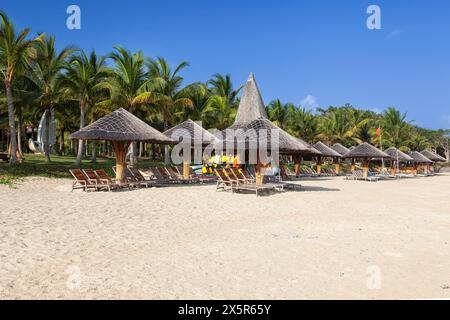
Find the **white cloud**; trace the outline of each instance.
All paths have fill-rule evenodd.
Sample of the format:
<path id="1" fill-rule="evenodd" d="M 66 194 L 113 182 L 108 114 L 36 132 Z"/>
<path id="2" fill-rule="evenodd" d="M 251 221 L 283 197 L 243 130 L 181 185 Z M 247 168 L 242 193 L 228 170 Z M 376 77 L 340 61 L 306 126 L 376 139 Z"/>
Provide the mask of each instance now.
<path id="1" fill-rule="evenodd" d="M 382 112 L 380 109 L 376 108 L 373 108 L 369 110 L 373 112 L 379 114 L 383 113 Z"/>
<path id="2" fill-rule="evenodd" d="M 311 95 L 307 95 L 300 103 L 302 107 L 309 110 L 313 110 L 319 107 L 319 105 L 316 97 Z"/>
<path id="3" fill-rule="evenodd" d="M 401 35 L 404 31 L 399 29 L 398 29 L 392 31 L 387 34 L 386 39 L 391 40 L 389 39 L 393 39 Z"/>

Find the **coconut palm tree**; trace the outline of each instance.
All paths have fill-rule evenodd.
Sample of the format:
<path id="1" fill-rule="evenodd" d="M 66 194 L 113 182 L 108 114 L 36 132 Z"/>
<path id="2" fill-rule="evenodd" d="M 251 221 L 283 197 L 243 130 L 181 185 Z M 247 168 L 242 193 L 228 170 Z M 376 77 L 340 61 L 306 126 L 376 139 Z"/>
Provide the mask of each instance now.
<path id="1" fill-rule="evenodd" d="M 244 86 L 234 89 L 230 75 L 226 74 L 225 76 L 218 74 L 214 74 L 211 80 L 208 81 L 207 84 L 211 93 L 205 108 L 203 111 L 203 117 L 210 127 L 214 127 L 220 130 L 223 130 L 232 125 L 237 113 L 237 109 L 239 104 L 238 95 Z"/>
<path id="2" fill-rule="evenodd" d="M 406 119 L 407 114 L 405 113 L 402 114 L 400 111 L 390 106 L 383 114 L 382 125 L 382 129 L 385 135 L 390 141 L 392 145 L 398 148 L 402 146 L 407 139 L 406 135 L 407 133 L 407 128 L 409 124 L 405 119 Z"/>
<path id="3" fill-rule="evenodd" d="M 115 108 L 122 107 L 133 113 L 135 108 L 141 103 L 135 99 L 142 94 L 147 92 L 147 88 L 149 85 L 148 74 L 145 69 L 145 62 L 142 52 L 130 53 L 132 52 L 120 46 L 116 46 L 113 51 L 108 57 L 113 60 L 114 65 L 107 79 L 102 83 L 102 87 L 106 89 L 109 93 L 109 98 L 97 104 L 104 108 Z M 135 143 L 131 143 L 131 165 L 135 164 L 137 160 L 135 151 L 136 147 Z"/>
<path id="4" fill-rule="evenodd" d="M 288 120 L 291 114 L 291 111 L 295 109 L 295 107 L 292 103 L 288 103 L 284 104 L 279 100 L 281 99 L 277 99 L 270 102 L 266 109 L 270 120 L 272 121 L 278 126 L 283 129 L 286 129 L 287 123 L 288 125 Z"/>
<path id="5" fill-rule="evenodd" d="M 17 162 L 17 144 L 15 124 L 15 116 L 14 101 L 12 93 L 12 85 L 15 78 L 24 73 L 36 56 L 35 44 L 41 41 L 44 35 L 40 35 L 32 39 L 26 40 L 30 31 L 27 27 L 17 33 L 12 22 L 4 12 L 0 11 L 0 60 L 1 76 L 5 86 L 8 111 L 8 123 L 10 134 L 10 140 L 11 150 L 10 163 L 13 164 Z"/>
<path id="6" fill-rule="evenodd" d="M 85 119 L 86 109 L 94 106 L 98 99 L 101 92 L 104 88 L 103 82 L 110 73 L 106 66 L 105 62 L 106 58 L 101 56 L 99 58 L 93 50 L 88 57 L 84 51 L 79 52 L 81 53 L 73 55 L 63 77 L 64 84 L 74 99 L 78 101 L 80 112 L 79 129 L 83 128 L 85 125 Z M 84 143 L 80 139 L 76 163 L 77 166 L 81 165 L 84 152 Z"/>
<path id="7" fill-rule="evenodd" d="M 30 72 L 28 76 L 35 87 L 37 94 L 37 101 L 44 110 L 45 126 L 45 133 L 43 144 L 43 148 L 46 161 L 50 162 L 50 124 L 54 107 L 68 96 L 61 80 L 61 71 L 65 68 L 68 57 L 77 50 L 71 46 L 63 48 L 59 53 L 55 46 L 55 37 L 45 37 L 42 41 L 37 44 L 37 59 L 32 63 Z"/>
<path id="8" fill-rule="evenodd" d="M 164 131 L 168 130 L 175 114 L 182 109 L 194 107 L 192 101 L 188 96 L 190 89 L 187 87 L 183 89 L 181 88 L 183 80 L 179 73 L 190 64 L 184 61 L 179 64 L 172 70 L 166 60 L 160 56 L 157 59 L 147 59 L 148 77 L 148 81 L 146 85 L 146 92 L 142 93 L 132 101 L 136 104 L 144 104 L 148 103 L 154 107 L 162 117 L 164 126 Z M 170 165 L 170 159 L 168 145 L 165 148 L 165 164 Z"/>
<path id="9" fill-rule="evenodd" d="M 318 131 L 318 118 L 313 115 L 311 111 L 305 109 L 300 106 L 297 108 L 291 109 L 289 118 L 288 123 L 288 131 L 295 136 L 299 137 L 303 139 L 309 143 L 315 142 Z"/>

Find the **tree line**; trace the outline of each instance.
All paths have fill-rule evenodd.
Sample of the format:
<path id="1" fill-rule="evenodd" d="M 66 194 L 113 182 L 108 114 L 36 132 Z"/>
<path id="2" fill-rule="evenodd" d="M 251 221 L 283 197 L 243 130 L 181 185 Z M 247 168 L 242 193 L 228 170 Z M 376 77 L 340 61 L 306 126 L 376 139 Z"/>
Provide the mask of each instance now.
<path id="1" fill-rule="evenodd" d="M 243 87 L 233 85 L 230 75 L 215 74 L 206 83 L 198 82 L 185 85 L 182 73 L 190 64 L 184 61 L 172 67 L 163 57 L 147 58 L 141 51 L 133 52 L 119 46 L 113 48 L 111 53 L 101 57 L 94 51 L 88 53 L 74 46 L 69 46 L 57 51 L 55 37 L 44 34 L 30 35 L 30 29 L 16 30 L 14 24 L 4 12 L 0 12 L 0 66 L 4 89 L 0 91 L 0 129 L 8 139 L 3 148 L 10 152 L 10 163 L 15 163 L 21 159 L 23 151 L 26 147 L 26 129 L 30 127 L 32 136 L 43 113 L 46 134 L 43 140 L 43 149 L 46 160 L 51 161 L 49 130 L 52 115 L 56 118 L 60 154 L 77 153 L 76 165 L 80 164 L 86 153 L 87 144 L 81 140 L 76 147 L 68 139 L 68 135 L 118 108 L 123 107 L 162 132 L 187 119 L 202 121 L 204 127 L 222 130 L 230 126 L 234 121 L 239 103 L 239 94 Z M 405 119 L 407 115 L 392 107 L 381 113 L 358 109 L 349 105 L 308 110 L 301 106 L 275 99 L 266 106 L 268 117 L 284 130 L 311 143 L 319 140 L 329 144 L 339 142 L 347 146 L 368 142 L 381 147 L 395 146 L 404 150 L 419 150 L 430 148 L 448 156 L 448 130 L 426 130 Z M 94 161 L 98 149 L 105 154 L 108 149 L 106 143 L 99 146 L 94 142 L 89 145 Z M 132 144 L 132 165 L 142 153 L 143 145 Z M 152 146 L 152 153 L 161 152 L 157 147 Z M 381 139 L 377 131 L 381 129 Z"/>

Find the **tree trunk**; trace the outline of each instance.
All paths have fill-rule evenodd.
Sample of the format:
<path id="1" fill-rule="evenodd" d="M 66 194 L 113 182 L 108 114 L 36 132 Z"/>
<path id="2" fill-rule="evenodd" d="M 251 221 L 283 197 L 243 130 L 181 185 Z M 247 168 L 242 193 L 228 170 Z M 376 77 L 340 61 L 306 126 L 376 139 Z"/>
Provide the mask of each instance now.
<path id="1" fill-rule="evenodd" d="M 60 154 L 61 156 L 65 155 L 65 131 L 62 127 L 61 131 L 60 142 L 60 149 L 59 147 Z"/>
<path id="2" fill-rule="evenodd" d="M 136 142 L 132 142 L 130 146 L 130 150 L 131 154 L 130 155 L 130 164 L 132 167 L 136 165 L 137 161 L 136 156 Z"/>
<path id="3" fill-rule="evenodd" d="M 51 111 L 51 107 L 49 107 L 45 109 L 45 132 L 43 144 L 45 157 L 46 162 L 50 162 L 51 161 L 50 156 L 50 131 Z"/>
<path id="4" fill-rule="evenodd" d="M 126 156 L 128 149 L 129 145 L 130 144 L 126 142 L 112 141 L 112 144 L 116 159 L 116 179 L 118 183 L 124 183 L 125 181 L 124 169 L 126 168 Z"/>
<path id="5" fill-rule="evenodd" d="M 6 94 L 8 109 L 8 119 L 9 123 L 10 139 L 11 150 L 10 155 L 10 164 L 15 164 L 17 161 L 17 142 L 16 138 L 15 119 L 15 112 L 13 103 L 13 99 L 11 90 L 10 83 L 5 81 L 6 90 Z"/>
<path id="6" fill-rule="evenodd" d="M 164 159 L 165 166 L 170 166 L 170 161 L 169 146 L 167 145 L 165 145 L 164 152 Z M 168 123 L 166 119 L 164 121 L 164 132 L 168 130 Z"/>
<path id="7" fill-rule="evenodd" d="M 97 144 L 95 140 L 92 143 L 92 160 L 91 160 L 93 164 L 95 164 L 97 159 Z"/>
<path id="8" fill-rule="evenodd" d="M 17 146 L 18 160 L 21 161 L 22 161 L 23 157 L 22 144 L 22 127 L 23 119 L 20 105 L 16 105 L 18 121 L 17 134 Z"/>
<path id="9" fill-rule="evenodd" d="M 79 140 L 78 145 L 78 150 L 77 157 L 75 165 L 80 167 L 83 156 L 84 150 L 84 145 L 83 140 Z M 85 123 L 85 107 L 84 105 L 80 103 L 80 129 L 82 129 L 84 127 Z"/>

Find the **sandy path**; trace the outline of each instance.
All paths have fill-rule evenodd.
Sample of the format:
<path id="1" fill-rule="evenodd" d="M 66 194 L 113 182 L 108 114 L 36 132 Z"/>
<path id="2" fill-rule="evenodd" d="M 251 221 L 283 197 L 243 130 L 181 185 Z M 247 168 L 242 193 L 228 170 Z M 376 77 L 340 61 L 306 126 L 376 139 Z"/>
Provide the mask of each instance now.
<path id="1" fill-rule="evenodd" d="M 450 298 L 450 175 L 436 177 L 372 183 L 348 181 L 338 178 L 302 182 L 308 191 L 286 193 L 257 198 L 253 195 L 216 193 L 214 186 L 181 187 L 113 193 L 70 193 L 70 181 L 38 178 L 28 179 L 18 185 L 16 189 L 0 186 L 0 298 L 170 298 L 196 299 L 201 298 L 229 299 L 252 298 L 283 299 L 330 298 Z"/>

